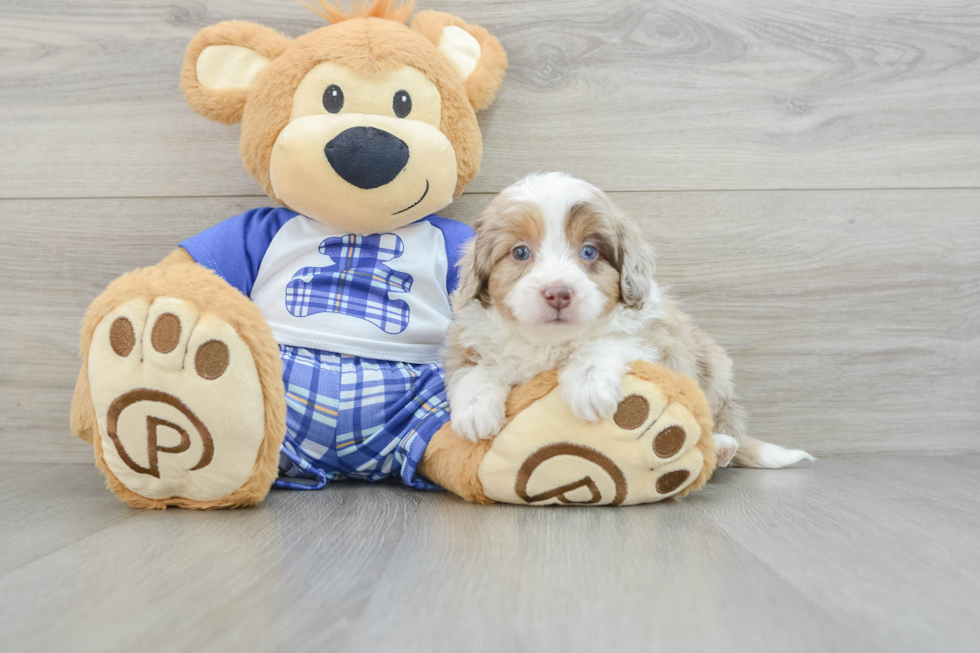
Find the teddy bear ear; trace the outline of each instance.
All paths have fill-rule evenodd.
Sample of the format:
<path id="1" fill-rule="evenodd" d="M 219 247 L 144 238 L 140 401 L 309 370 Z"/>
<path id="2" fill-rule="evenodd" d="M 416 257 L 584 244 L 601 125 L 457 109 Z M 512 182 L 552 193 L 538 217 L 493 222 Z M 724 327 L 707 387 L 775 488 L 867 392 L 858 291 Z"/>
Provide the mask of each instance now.
<path id="1" fill-rule="evenodd" d="M 498 39 L 479 26 L 468 24 L 459 18 L 447 13 L 431 11 L 418 12 L 412 22 L 411 28 L 419 32 L 435 44 L 441 53 L 445 56 L 462 79 L 470 102 L 476 111 L 482 110 L 492 103 L 505 75 L 507 64 L 507 56 Z"/>
<path id="2" fill-rule="evenodd" d="M 227 21 L 203 29 L 193 38 L 186 51 L 182 69 L 181 86 L 187 102 L 195 112 L 217 122 L 232 124 L 241 120 L 249 89 L 260 72 L 286 49 L 291 41 L 272 29 L 254 23 L 239 21 Z"/>

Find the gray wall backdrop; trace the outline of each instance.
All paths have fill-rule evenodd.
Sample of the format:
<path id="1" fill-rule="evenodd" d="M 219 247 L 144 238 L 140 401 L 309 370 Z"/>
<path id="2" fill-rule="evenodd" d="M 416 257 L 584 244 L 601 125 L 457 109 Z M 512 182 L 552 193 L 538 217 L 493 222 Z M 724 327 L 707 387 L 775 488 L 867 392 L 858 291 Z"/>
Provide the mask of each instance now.
<path id="1" fill-rule="evenodd" d="M 732 354 L 754 434 L 776 442 L 803 446 L 819 456 L 886 451 L 980 451 L 980 51 L 980 9 L 970 2 L 877 0 L 814 3 L 698 1 L 552 1 L 423 0 L 423 8 L 451 11 L 496 33 L 510 54 L 510 72 L 495 106 L 481 115 L 486 151 L 481 174 L 445 215 L 470 222 L 500 188 L 528 172 L 561 169 L 612 191 L 615 199 L 642 223 L 658 254 L 658 275 Z M 91 451 L 68 433 L 68 408 L 77 368 L 77 328 L 86 306 L 110 280 L 127 270 L 157 261 L 182 239 L 242 210 L 269 203 L 238 161 L 238 128 L 212 124 L 187 109 L 177 85 L 183 50 L 197 29 L 225 19 L 255 20 L 293 36 L 322 25 L 322 20 L 291 0 L 0 2 L 0 461 L 90 462 Z"/>

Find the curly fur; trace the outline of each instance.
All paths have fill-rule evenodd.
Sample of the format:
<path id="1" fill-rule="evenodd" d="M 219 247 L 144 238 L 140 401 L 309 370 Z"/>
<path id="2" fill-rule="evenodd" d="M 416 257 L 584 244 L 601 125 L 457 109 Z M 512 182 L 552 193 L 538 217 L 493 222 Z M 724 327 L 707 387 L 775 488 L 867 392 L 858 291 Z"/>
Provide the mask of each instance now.
<path id="1" fill-rule="evenodd" d="M 726 351 L 696 325 L 653 280 L 653 253 L 636 223 L 623 214 L 603 192 L 587 183 L 560 173 L 527 176 L 498 195 L 476 221 L 476 236 L 460 263 L 460 284 L 453 298 L 454 314 L 445 356 L 449 402 L 464 407 L 453 412 L 454 427 L 465 437 L 491 437 L 499 428 L 500 404 L 508 389 L 547 369 L 561 368 L 563 396 L 573 413 L 588 421 L 611 415 L 622 394 L 620 379 L 632 360 L 651 360 L 696 380 L 707 397 L 717 433 L 730 436 L 746 447 L 735 454 L 735 464 L 748 467 L 781 467 L 811 457 L 803 451 L 785 449 L 746 437 L 746 412 L 736 397 L 732 360 Z M 560 281 L 575 297 L 559 314 L 542 299 L 545 288 Z M 584 242 L 593 245 L 599 254 L 587 265 L 580 260 L 575 231 L 584 224 Z M 516 245 L 525 245 L 533 252 L 527 260 L 516 264 L 511 254 Z M 619 283 L 609 283 L 609 271 L 614 270 Z"/>

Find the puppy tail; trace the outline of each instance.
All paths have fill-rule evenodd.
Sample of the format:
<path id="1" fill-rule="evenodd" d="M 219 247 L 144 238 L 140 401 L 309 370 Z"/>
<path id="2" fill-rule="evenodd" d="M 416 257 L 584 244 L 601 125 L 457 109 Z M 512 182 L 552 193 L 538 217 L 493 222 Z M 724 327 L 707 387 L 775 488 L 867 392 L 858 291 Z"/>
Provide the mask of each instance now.
<path id="1" fill-rule="evenodd" d="M 794 449 L 788 449 L 750 437 L 745 437 L 740 443 L 733 460 L 735 466 L 746 468 L 785 468 L 805 461 L 813 463 L 816 459 L 804 450 Z"/>

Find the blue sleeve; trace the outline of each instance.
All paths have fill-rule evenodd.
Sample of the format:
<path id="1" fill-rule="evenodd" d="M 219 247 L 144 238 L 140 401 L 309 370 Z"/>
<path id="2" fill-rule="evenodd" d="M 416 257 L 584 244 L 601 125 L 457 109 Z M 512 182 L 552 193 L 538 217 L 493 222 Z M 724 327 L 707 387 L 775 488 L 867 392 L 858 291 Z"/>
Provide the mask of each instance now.
<path id="1" fill-rule="evenodd" d="M 222 222 L 180 243 L 180 247 L 186 250 L 197 263 L 212 270 L 245 295 L 249 296 L 263 258 L 271 242 L 281 227 L 292 218 L 296 217 L 297 213 L 283 208 L 261 208 L 251 210 Z"/>
<path id="2" fill-rule="evenodd" d="M 442 232 L 444 238 L 448 263 L 448 270 L 446 284 L 447 291 L 451 294 L 456 288 L 459 282 L 459 274 L 458 263 L 463 254 L 464 247 L 473 237 L 473 228 L 463 223 L 433 215 L 424 219 Z"/>

